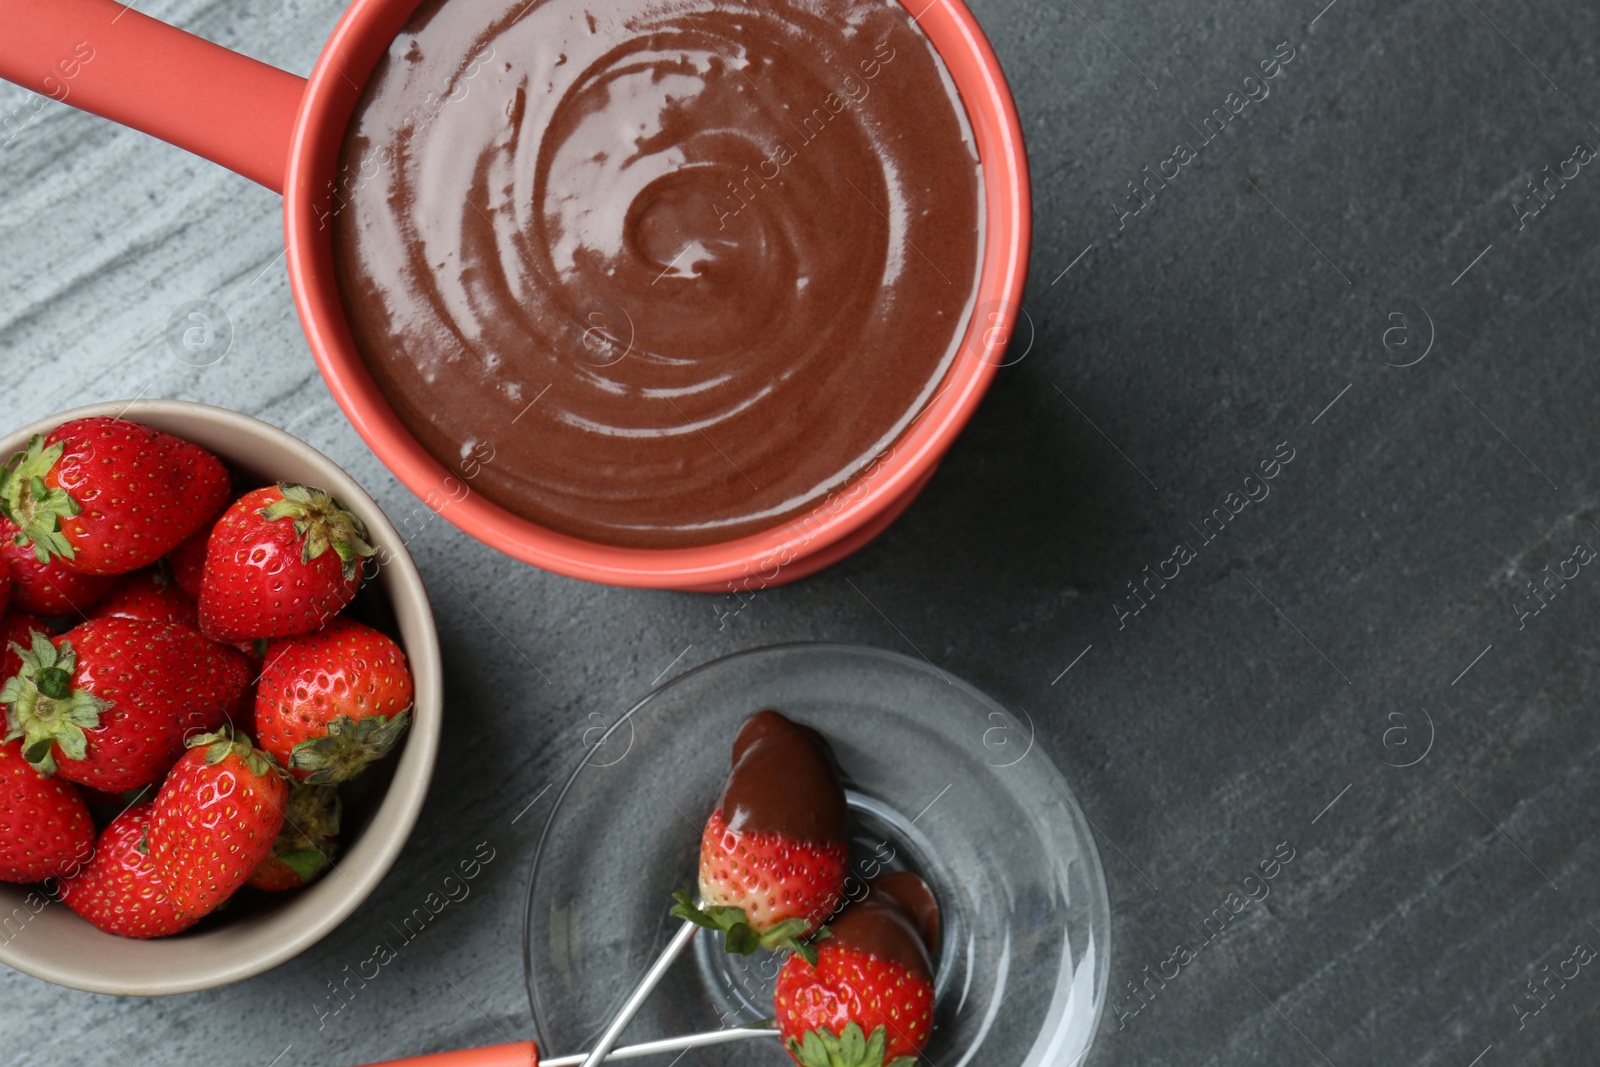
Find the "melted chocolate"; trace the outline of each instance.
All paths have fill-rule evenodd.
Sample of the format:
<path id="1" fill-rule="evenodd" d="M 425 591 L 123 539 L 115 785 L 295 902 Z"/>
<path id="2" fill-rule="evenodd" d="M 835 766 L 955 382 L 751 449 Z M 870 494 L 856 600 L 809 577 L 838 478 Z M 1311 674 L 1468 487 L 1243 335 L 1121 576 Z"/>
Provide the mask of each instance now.
<path id="1" fill-rule="evenodd" d="M 927 940 L 928 919 L 922 911 L 924 905 L 933 907 L 932 928 L 936 939 L 938 923 L 937 910 L 931 894 L 916 875 L 903 872 L 879 877 L 868 883 L 871 892 L 861 900 L 848 906 L 827 925 L 833 936 L 823 943 L 867 953 L 899 964 L 914 972 L 931 978 L 930 951 L 933 943 Z M 909 908 L 903 901 L 908 897 L 917 902 Z M 907 881 L 912 879 L 920 888 L 920 892 Z"/>
<path id="2" fill-rule="evenodd" d="M 337 279 L 355 343 L 380 390 L 425 450 L 501 507 L 559 532 L 614 545 L 673 547 L 721 542 L 794 520 L 872 469 L 935 393 L 956 354 L 973 304 L 981 241 L 980 174 L 962 106 L 933 48 L 896 0 L 427 0 L 376 67 L 347 130 L 330 210 Z"/>
<path id="3" fill-rule="evenodd" d="M 731 772 L 718 805 L 730 830 L 777 833 L 817 846 L 845 843 L 847 808 L 833 753 L 826 740 L 815 729 L 793 722 L 776 711 L 766 710 L 749 718 L 735 738 Z"/>
<path id="4" fill-rule="evenodd" d="M 940 929 L 940 915 L 937 902 L 927 884 L 917 875 L 907 870 L 882 875 L 868 882 L 871 892 L 889 898 L 913 919 L 929 955 L 937 951 Z"/>

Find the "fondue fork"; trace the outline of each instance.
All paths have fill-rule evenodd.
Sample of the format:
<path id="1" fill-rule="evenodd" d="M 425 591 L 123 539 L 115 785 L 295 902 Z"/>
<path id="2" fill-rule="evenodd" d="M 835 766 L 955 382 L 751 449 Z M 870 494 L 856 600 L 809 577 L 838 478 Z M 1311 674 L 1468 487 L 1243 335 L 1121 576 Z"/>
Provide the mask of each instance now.
<path id="1" fill-rule="evenodd" d="M 517 1042 L 508 1044 L 419 1056 L 370 1065 L 370 1067 L 579 1067 L 593 1053 L 579 1053 L 542 1060 L 534 1042 Z M 605 1057 L 608 1062 L 717 1045 L 754 1038 L 777 1036 L 779 1032 L 771 1019 L 742 1026 L 655 1040 L 613 1049 Z"/>
<path id="2" fill-rule="evenodd" d="M 675 961 L 689 945 L 700 928 L 694 923 L 684 919 L 681 927 L 630 994 L 587 1057 L 576 1062 L 582 1067 L 595 1067 L 608 1057 L 626 1027 Z"/>

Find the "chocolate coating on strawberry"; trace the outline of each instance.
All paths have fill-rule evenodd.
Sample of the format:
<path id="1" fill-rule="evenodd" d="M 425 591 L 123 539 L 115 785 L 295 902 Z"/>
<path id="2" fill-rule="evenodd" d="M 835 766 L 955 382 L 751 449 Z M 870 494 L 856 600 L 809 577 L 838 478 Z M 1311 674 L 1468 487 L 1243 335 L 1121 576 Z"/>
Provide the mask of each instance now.
<path id="1" fill-rule="evenodd" d="M 846 803 L 831 745 L 815 729 L 795 723 L 778 712 L 766 709 L 747 720 L 734 741 L 732 770 L 718 806 L 730 831 L 774 833 L 817 846 L 846 843 Z"/>
<path id="2" fill-rule="evenodd" d="M 827 943 L 841 949 L 864 953 L 896 963 L 915 973 L 931 978 L 930 944 L 925 940 L 922 916 L 879 887 L 880 879 L 875 879 L 869 885 L 869 894 L 861 900 L 846 907 L 829 925 L 832 936 Z M 933 925 L 937 929 L 937 911 L 935 906 Z M 920 884 L 921 880 L 914 875 L 907 876 Z M 927 893 L 927 902 L 932 903 L 931 893 Z M 898 890 L 904 893 L 907 887 L 901 885 Z"/>
<path id="3" fill-rule="evenodd" d="M 901 871 L 880 875 L 869 882 L 870 894 L 891 900 L 912 920 L 930 957 L 937 951 L 941 927 L 939 907 L 931 890 L 920 876 L 908 871 Z"/>

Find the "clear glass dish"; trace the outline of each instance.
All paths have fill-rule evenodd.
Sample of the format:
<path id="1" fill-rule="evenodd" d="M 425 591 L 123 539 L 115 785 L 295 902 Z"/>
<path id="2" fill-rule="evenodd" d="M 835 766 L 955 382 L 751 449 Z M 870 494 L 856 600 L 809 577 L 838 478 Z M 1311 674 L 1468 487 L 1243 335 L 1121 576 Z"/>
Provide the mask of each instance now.
<path id="1" fill-rule="evenodd" d="M 832 743 L 845 774 L 852 819 L 852 891 L 879 871 L 911 869 L 925 878 L 938 899 L 944 929 L 936 956 L 936 1024 L 924 1058 L 939 1067 L 1069 1067 L 1084 1058 L 1095 1032 L 1107 985 L 1109 917 L 1102 867 L 1087 824 L 1061 775 L 1033 740 L 1032 729 L 976 689 L 924 662 L 870 647 L 796 643 L 737 653 L 698 667 L 646 695 L 591 746 L 555 801 L 534 858 L 527 898 L 525 968 L 539 1048 L 551 1056 L 588 1049 L 680 924 L 668 915 L 673 890 L 695 891 L 700 831 L 725 782 L 732 739 L 745 717 L 769 707 L 819 729 Z M 730 957 L 715 936 L 698 936 L 623 1035 L 627 1044 L 770 1018 L 778 956 Z M 791 1062 L 776 1040 L 757 1039 L 684 1052 L 675 1067 L 780 1067 Z"/>

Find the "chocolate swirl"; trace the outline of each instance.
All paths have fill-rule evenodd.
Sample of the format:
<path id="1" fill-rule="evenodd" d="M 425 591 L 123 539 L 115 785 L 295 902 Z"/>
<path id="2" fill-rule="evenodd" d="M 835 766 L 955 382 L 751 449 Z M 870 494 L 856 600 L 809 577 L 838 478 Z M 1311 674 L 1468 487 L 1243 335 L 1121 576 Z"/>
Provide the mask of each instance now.
<path id="1" fill-rule="evenodd" d="M 889 0 L 434 0 L 421 6 L 374 72 L 348 130 L 331 218 L 341 291 L 356 342 L 377 383 L 419 441 L 449 469 L 492 447 L 472 486 L 508 510 L 563 532 L 605 543 L 659 547 L 712 543 L 772 526 L 813 506 L 873 463 L 933 395 L 958 346 L 974 293 L 980 238 L 978 166 L 958 100 L 939 62 L 903 7 Z"/>

